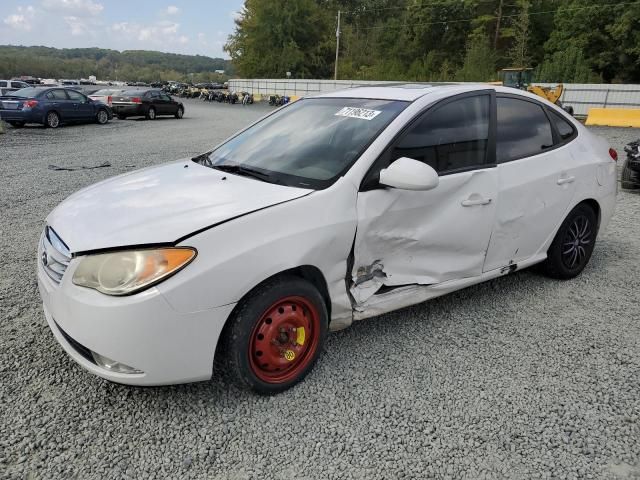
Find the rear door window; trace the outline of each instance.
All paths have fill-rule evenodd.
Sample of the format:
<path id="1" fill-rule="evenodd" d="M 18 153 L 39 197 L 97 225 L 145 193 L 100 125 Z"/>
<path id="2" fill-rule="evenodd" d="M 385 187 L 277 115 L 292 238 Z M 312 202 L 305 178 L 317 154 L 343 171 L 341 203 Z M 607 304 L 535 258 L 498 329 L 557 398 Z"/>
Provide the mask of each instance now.
<path id="1" fill-rule="evenodd" d="M 46 97 L 51 100 L 68 100 L 67 93 L 63 90 L 52 90 L 46 94 Z"/>
<path id="2" fill-rule="evenodd" d="M 5 81 L 0 81 L 0 87 L 7 87 L 7 83 L 9 82 Z"/>
<path id="3" fill-rule="evenodd" d="M 554 145 L 551 125 L 541 105 L 529 101 L 508 97 L 497 97 L 497 121 L 496 160 L 498 164 L 540 154 Z"/>

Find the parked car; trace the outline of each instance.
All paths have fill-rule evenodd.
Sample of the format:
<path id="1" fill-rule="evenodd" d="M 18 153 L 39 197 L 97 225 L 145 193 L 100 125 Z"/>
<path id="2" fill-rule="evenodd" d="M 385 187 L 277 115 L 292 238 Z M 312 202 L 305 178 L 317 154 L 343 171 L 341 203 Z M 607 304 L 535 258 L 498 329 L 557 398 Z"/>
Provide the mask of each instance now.
<path id="1" fill-rule="evenodd" d="M 22 127 L 26 124 L 31 123 L 41 124 L 51 128 L 56 128 L 65 123 L 88 122 L 96 122 L 100 124 L 106 124 L 112 117 L 112 112 L 108 105 L 92 100 L 83 94 L 74 90 L 61 88 L 47 88 L 27 87 L 0 97 L 0 118 L 15 127 Z"/>
<path id="2" fill-rule="evenodd" d="M 125 119 L 129 117 L 143 116 L 150 120 L 154 119 L 160 115 L 172 115 L 179 119 L 183 117 L 185 109 L 183 104 L 174 100 L 170 95 L 158 89 L 150 89 L 146 90 L 125 90 L 118 95 L 112 96 L 112 109 L 119 119 Z"/>
<path id="3" fill-rule="evenodd" d="M 110 88 L 112 89 L 104 89 L 98 90 L 87 96 L 93 100 L 101 102 L 111 107 L 112 105 L 112 99 L 114 95 L 120 94 L 124 90 L 120 89 L 116 89 Z"/>
<path id="4" fill-rule="evenodd" d="M 5 95 L 11 92 L 16 91 L 20 89 L 29 87 L 30 85 L 25 82 L 17 80 L 0 80 L 0 96 Z"/>
<path id="5" fill-rule="evenodd" d="M 212 376 L 214 357 L 242 385 L 266 394 L 281 391 L 300 381 L 311 369 L 323 348 L 327 330 L 347 327 L 352 321 L 373 317 L 538 264 L 549 277 L 568 280 L 580 274 L 590 260 L 598 232 L 606 227 L 613 213 L 617 194 L 616 151 L 561 109 L 533 94 L 503 87 L 470 85 L 358 87 L 298 101 L 276 110 L 205 154 L 115 177 L 73 194 L 48 215 L 38 254 L 38 282 L 47 321 L 57 340 L 74 360 L 96 375 L 124 384 L 157 385 L 205 380 Z"/>
<path id="6" fill-rule="evenodd" d="M 621 187 L 625 189 L 631 189 L 633 190 L 640 189 L 640 138 L 639 140 L 633 141 L 626 145 L 624 149 L 627 156 L 624 163 L 621 178 Z"/>

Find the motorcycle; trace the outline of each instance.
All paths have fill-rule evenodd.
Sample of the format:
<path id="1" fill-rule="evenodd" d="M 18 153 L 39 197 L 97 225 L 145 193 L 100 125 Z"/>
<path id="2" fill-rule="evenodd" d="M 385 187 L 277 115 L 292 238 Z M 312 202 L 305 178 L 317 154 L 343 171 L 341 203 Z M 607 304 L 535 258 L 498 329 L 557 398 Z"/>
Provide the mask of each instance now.
<path id="1" fill-rule="evenodd" d="M 640 139 L 628 143 L 624 148 L 627 155 L 624 165 L 621 178 L 621 187 L 624 189 L 640 189 Z"/>

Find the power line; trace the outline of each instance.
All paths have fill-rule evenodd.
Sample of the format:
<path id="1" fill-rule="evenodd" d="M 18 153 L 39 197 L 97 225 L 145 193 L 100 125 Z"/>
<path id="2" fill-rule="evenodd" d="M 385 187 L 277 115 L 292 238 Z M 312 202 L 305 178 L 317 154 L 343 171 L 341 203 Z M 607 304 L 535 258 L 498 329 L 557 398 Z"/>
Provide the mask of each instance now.
<path id="1" fill-rule="evenodd" d="M 355 15 L 367 13 L 371 12 L 393 10 L 409 10 L 415 8 L 421 8 L 445 5 L 464 5 L 460 0 L 445 0 L 441 2 L 433 2 L 429 4 L 410 5 L 399 7 L 388 7 L 374 8 L 358 10 L 346 11 L 342 11 L 342 15 Z M 508 5 L 503 5 L 503 7 L 521 7 L 521 4 L 510 4 Z"/>
<path id="2" fill-rule="evenodd" d="M 358 30 L 389 29 L 417 26 L 442 25 L 457 23 L 471 22 L 477 20 L 477 18 L 466 18 L 468 19 L 446 20 L 422 23 L 407 24 L 403 24 L 395 26 L 384 25 L 369 27 L 359 27 Z M 640 5 L 640 1 L 636 1 L 632 2 L 623 2 L 608 4 L 593 5 L 585 7 L 567 8 L 562 10 L 564 12 L 577 11 L 620 6 Z M 530 16 L 534 15 L 555 14 L 559 10 L 550 10 L 550 11 L 528 12 Z M 502 19 L 519 17 L 521 13 L 501 16 Z M 500 17 L 495 16 L 482 16 L 483 20 L 495 20 Z"/>

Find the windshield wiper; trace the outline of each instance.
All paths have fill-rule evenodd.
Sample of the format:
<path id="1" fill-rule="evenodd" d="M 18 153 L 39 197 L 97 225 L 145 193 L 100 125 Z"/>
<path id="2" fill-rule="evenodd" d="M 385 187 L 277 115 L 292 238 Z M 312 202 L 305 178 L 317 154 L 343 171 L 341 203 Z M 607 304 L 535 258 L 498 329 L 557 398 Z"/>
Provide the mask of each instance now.
<path id="1" fill-rule="evenodd" d="M 221 164 L 223 165 L 212 165 L 212 168 L 220 170 L 226 172 L 239 175 L 254 178 L 263 181 L 271 183 L 270 179 L 270 175 L 250 168 L 239 165 Z"/>

